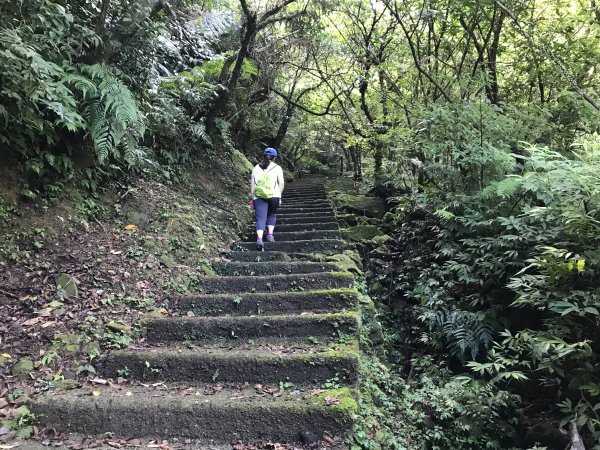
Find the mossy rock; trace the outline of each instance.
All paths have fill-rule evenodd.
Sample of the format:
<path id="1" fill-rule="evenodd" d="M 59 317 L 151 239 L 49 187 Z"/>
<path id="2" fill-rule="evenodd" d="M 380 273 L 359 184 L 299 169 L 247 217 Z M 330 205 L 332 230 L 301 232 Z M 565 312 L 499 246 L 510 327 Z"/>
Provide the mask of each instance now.
<path id="1" fill-rule="evenodd" d="M 357 225 L 357 226 L 349 228 L 344 229 L 343 231 L 346 236 L 351 239 L 359 242 L 371 240 L 379 236 L 383 235 L 383 233 L 377 226 L 371 225 Z"/>
<path id="2" fill-rule="evenodd" d="M 74 298 L 78 297 L 78 292 L 76 279 L 68 274 L 62 272 L 56 280 L 56 285 L 57 289 L 63 291 L 66 296 L 69 297 Z"/>
<path id="3" fill-rule="evenodd" d="M 124 334 L 131 335 L 131 328 L 126 324 L 120 321 L 110 321 L 106 326 L 107 329 L 114 332 L 120 332 Z"/>
<path id="4" fill-rule="evenodd" d="M 174 259 L 167 255 L 161 255 L 159 259 L 162 265 L 170 269 L 171 268 L 175 267 L 176 263 Z"/>
<path id="5" fill-rule="evenodd" d="M 55 382 L 56 384 L 56 388 L 63 390 L 71 390 L 75 389 L 79 387 L 79 384 L 77 380 L 69 379 L 65 380 L 60 380 Z"/>
<path id="6" fill-rule="evenodd" d="M 338 267 L 343 271 L 358 273 L 361 273 L 361 270 L 355 261 L 346 254 L 337 254 L 326 257 L 325 262 L 335 262 Z"/>
<path id="7" fill-rule="evenodd" d="M 34 364 L 31 359 L 26 357 L 27 358 L 21 358 L 13 367 L 11 372 L 13 376 L 17 377 L 19 379 L 26 379 L 29 375 L 34 369 Z"/>
<path id="8" fill-rule="evenodd" d="M 359 215 L 361 215 L 373 218 L 382 218 L 386 212 L 386 204 L 384 199 L 377 197 L 365 196 L 352 194 L 336 193 L 332 197 L 333 201 L 337 208 Z"/>
<path id="9" fill-rule="evenodd" d="M 394 240 L 392 237 L 386 234 L 381 234 L 383 235 L 375 236 L 372 240 L 377 244 L 388 244 Z"/>
<path id="10" fill-rule="evenodd" d="M 326 187 L 328 191 L 349 192 L 357 192 L 357 187 L 356 183 L 352 178 L 348 177 L 339 177 L 337 178 L 328 180 L 326 183 Z"/>
<path id="11" fill-rule="evenodd" d="M 235 169 L 240 173 L 248 173 L 252 171 L 254 166 L 252 164 L 245 155 L 244 155 L 239 151 L 234 149 L 232 153 L 232 159 Z"/>

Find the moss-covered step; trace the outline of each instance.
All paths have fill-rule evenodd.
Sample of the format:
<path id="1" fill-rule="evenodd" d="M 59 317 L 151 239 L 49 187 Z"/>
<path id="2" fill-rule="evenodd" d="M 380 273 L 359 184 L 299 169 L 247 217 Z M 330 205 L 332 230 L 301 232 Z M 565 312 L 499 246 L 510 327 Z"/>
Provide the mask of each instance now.
<path id="1" fill-rule="evenodd" d="M 284 195 L 282 202 L 282 207 L 290 205 L 297 206 L 319 205 L 324 205 L 331 206 L 331 201 L 327 200 L 326 196 L 313 196 L 301 197 L 303 196 L 291 197 L 291 198 Z"/>
<path id="2" fill-rule="evenodd" d="M 291 199 L 285 199 L 280 207 L 282 210 L 288 207 L 301 208 L 322 208 L 326 207 L 331 208 L 331 203 L 327 200 L 305 200 L 298 198 L 300 199 L 289 200 Z"/>
<path id="3" fill-rule="evenodd" d="M 277 215 L 277 224 L 280 225 L 294 224 L 315 223 L 330 223 L 336 221 L 336 217 L 331 215 L 319 216 L 312 216 L 314 215 L 306 216 L 281 216 Z"/>
<path id="4" fill-rule="evenodd" d="M 96 387 L 65 392 L 49 392 L 37 397 L 29 406 L 43 426 L 62 432 L 79 432 L 88 435 L 98 435 L 110 432 L 114 438 L 148 437 L 169 439 L 173 437 L 201 439 L 212 442 L 233 444 L 239 441 L 300 442 L 304 433 L 312 433 L 321 437 L 325 431 L 336 437 L 344 437 L 350 433 L 357 410 L 353 389 L 343 388 L 318 393 L 302 392 L 291 389 L 285 391 L 280 395 L 274 395 L 263 389 L 254 388 L 238 389 L 216 384 L 205 386 L 191 386 L 187 388 L 179 384 L 175 387 L 161 385 L 156 388 L 147 387 L 121 386 L 111 388 Z"/>
<path id="5" fill-rule="evenodd" d="M 289 343 L 285 346 L 252 345 L 224 347 L 223 345 L 188 347 L 180 346 L 158 347 L 118 350 L 110 353 L 101 370 L 102 375 L 108 378 L 115 378 L 126 371 L 128 378 L 145 381 L 234 382 L 265 383 L 277 383 L 281 381 L 304 384 L 320 384 L 337 377 L 339 384 L 355 384 L 357 380 L 358 362 L 358 349 L 343 345 L 319 346 L 294 345 Z"/>
<path id="6" fill-rule="evenodd" d="M 283 215 L 286 214 L 291 214 L 314 213 L 323 213 L 325 214 L 334 213 L 333 207 L 327 206 L 303 206 L 305 205 L 299 206 L 287 205 L 284 207 L 282 207 L 277 210 L 277 214 Z"/>
<path id="7" fill-rule="evenodd" d="M 287 241 L 296 241 L 330 239 L 341 239 L 341 234 L 339 230 L 327 230 L 307 231 L 285 232 L 281 230 L 275 230 L 275 239 L 282 242 Z"/>
<path id="8" fill-rule="evenodd" d="M 195 281 L 196 288 L 199 292 L 208 293 L 233 293 L 290 291 L 343 288 L 349 288 L 353 286 L 354 280 L 351 274 L 343 272 L 327 272 L 323 273 L 286 274 L 278 275 L 274 275 L 267 278 L 263 276 L 204 276 L 198 277 Z"/>
<path id="9" fill-rule="evenodd" d="M 332 239 L 315 239 L 317 240 L 293 241 L 269 242 L 264 243 L 265 253 L 272 251 L 297 253 L 318 252 L 324 253 L 330 251 L 341 252 L 352 247 L 351 245 L 342 240 Z M 250 251 L 256 250 L 256 242 L 239 242 L 233 245 L 235 250 Z"/>
<path id="10" fill-rule="evenodd" d="M 309 230 L 288 232 L 282 231 L 279 227 L 275 231 L 275 240 L 281 242 L 329 239 L 341 239 L 343 234 L 338 230 L 315 230 L 313 231 Z M 248 242 L 255 242 L 256 238 L 255 232 L 247 235 L 245 241 Z"/>
<path id="11" fill-rule="evenodd" d="M 233 251 L 220 255 L 225 259 L 233 261 L 249 261 L 253 262 L 276 261 L 291 261 L 292 259 L 287 253 L 275 251 L 263 252 L 241 250 L 239 251 Z M 254 245 L 252 250 L 256 249 Z"/>
<path id="12" fill-rule="evenodd" d="M 204 316 L 231 315 L 287 314 L 305 312 L 321 313 L 355 309 L 358 304 L 358 292 L 353 289 L 336 289 L 328 290 L 287 292 L 232 294 L 205 294 L 193 296 L 183 296 L 175 298 L 169 300 L 169 309 L 185 313 L 190 311 L 197 315 Z"/>
<path id="13" fill-rule="evenodd" d="M 323 230 L 338 230 L 340 225 L 336 222 L 332 221 L 333 222 L 316 223 L 294 224 L 278 224 L 276 227 L 276 232 L 295 232 L 300 231 Z"/>
<path id="14" fill-rule="evenodd" d="M 335 212 L 332 210 L 328 211 L 304 212 L 277 212 L 277 218 L 285 218 L 306 217 L 324 217 L 335 218 Z"/>
<path id="15" fill-rule="evenodd" d="M 315 207 L 326 206 L 331 206 L 331 202 L 325 197 L 320 198 L 312 197 L 294 197 L 290 198 L 284 197 L 281 203 L 281 208 L 289 205 L 298 206 L 311 206 Z"/>
<path id="16" fill-rule="evenodd" d="M 288 262 L 278 261 L 265 261 L 263 262 L 217 262 L 212 264 L 213 269 L 220 275 L 231 276 L 238 276 L 242 275 L 246 276 L 265 275 L 294 274 L 314 273 L 325 272 L 334 272 L 339 271 L 339 267 L 333 263 L 325 263 L 301 261 Z"/>
<path id="17" fill-rule="evenodd" d="M 259 338 L 264 337 L 291 338 L 313 336 L 336 336 L 340 334 L 356 334 L 358 320 L 356 312 L 345 312 L 343 313 L 258 316 L 181 317 L 173 317 L 144 319 L 142 323 L 146 329 L 146 341 L 151 342 L 194 341 L 209 342 L 226 339 L 230 340 Z"/>
<path id="18" fill-rule="evenodd" d="M 284 190 L 284 195 L 289 195 L 291 196 L 296 195 L 319 194 L 326 196 L 327 192 L 323 186 L 315 186 L 311 187 L 306 187 L 295 189 L 290 188 L 292 187 L 286 187 L 285 192 Z"/>

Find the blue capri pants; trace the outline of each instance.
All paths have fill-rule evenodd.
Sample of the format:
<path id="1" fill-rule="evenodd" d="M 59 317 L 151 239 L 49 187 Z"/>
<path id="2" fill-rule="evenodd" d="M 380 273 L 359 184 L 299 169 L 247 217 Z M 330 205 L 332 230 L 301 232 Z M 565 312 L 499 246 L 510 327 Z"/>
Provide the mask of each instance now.
<path id="1" fill-rule="evenodd" d="M 281 200 L 282 199 L 275 197 L 267 199 L 262 199 L 258 198 L 254 200 L 254 204 L 256 216 L 256 230 L 266 230 L 266 226 L 275 226 L 276 222 L 276 212 Z"/>

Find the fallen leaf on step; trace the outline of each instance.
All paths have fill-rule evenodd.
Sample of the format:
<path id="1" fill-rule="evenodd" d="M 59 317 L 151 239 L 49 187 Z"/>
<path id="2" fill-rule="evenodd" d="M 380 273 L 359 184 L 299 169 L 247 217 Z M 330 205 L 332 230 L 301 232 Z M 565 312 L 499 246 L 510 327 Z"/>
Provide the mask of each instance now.
<path id="1" fill-rule="evenodd" d="M 92 395 L 97 397 L 101 395 L 100 391 L 94 391 L 93 390 Z"/>
<path id="2" fill-rule="evenodd" d="M 309 393 L 309 395 L 314 396 L 322 393 L 327 391 L 325 389 L 321 389 L 317 388 L 316 389 L 312 389 Z"/>
<path id="3" fill-rule="evenodd" d="M 124 229 L 130 231 L 134 231 L 138 229 L 137 225 L 133 224 L 129 224 L 125 226 Z"/>
<path id="4" fill-rule="evenodd" d="M 324 432 L 321 439 L 324 444 L 329 447 L 334 446 L 336 443 L 334 437 L 329 433 L 328 432 Z"/>
<path id="5" fill-rule="evenodd" d="M 217 393 L 217 392 L 221 392 L 224 388 L 224 386 L 220 384 L 215 384 L 217 385 L 212 385 L 207 387 L 204 393 L 206 395 L 213 395 Z"/>
<path id="6" fill-rule="evenodd" d="M 341 402 L 341 398 L 336 396 L 327 396 L 329 397 L 325 397 L 325 403 L 328 405 L 333 405 L 338 404 Z"/>
<path id="7" fill-rule="evenodd" d="M 22 325 L 25 326 L 31 326 L 36 324 L 42 320 L 42 317 L 36 317 L 31 319 L 30 319 L 23 322 Z"/>

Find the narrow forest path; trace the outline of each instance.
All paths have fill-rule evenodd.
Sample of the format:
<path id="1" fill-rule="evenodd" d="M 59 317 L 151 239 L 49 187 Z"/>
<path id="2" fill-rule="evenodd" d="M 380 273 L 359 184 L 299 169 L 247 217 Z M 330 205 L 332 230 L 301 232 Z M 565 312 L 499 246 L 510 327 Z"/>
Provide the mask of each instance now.
<path id="1" fill-rule="evenodd" d="M 42 424 L 60 431 L 96 435 L 109 432 L 116 437 L 177 439 L 181 443 L 292 442 L 313 443 L 319 439 L 332 446 L 350 432 L 356 408 L 354 389 L 358 381 L 358 294 L 354 288 L 354 276 L 334 262 L 347 246 L 341 238 L 334 212 L 327 199 L 322 178 L 308 178 L 288 185 L 278 217 L 275 243 L 266 243 L 266 252 L 256 252 L 253 237 L 249 232 L 248 241 L 235 244 L 235 250 L 212 265 L 218 276 L 199 276 L 197 282 L 201 294 L 169 298 L 169 316 L 144 319 L 145 339 L 126 349 L 112 352 L 99 370 L 104 378 L 128 377 L 128 382 L 105 385 L 94 385 L 71 391 L 52 391 L 36 399 L 32 408 Z"/>

